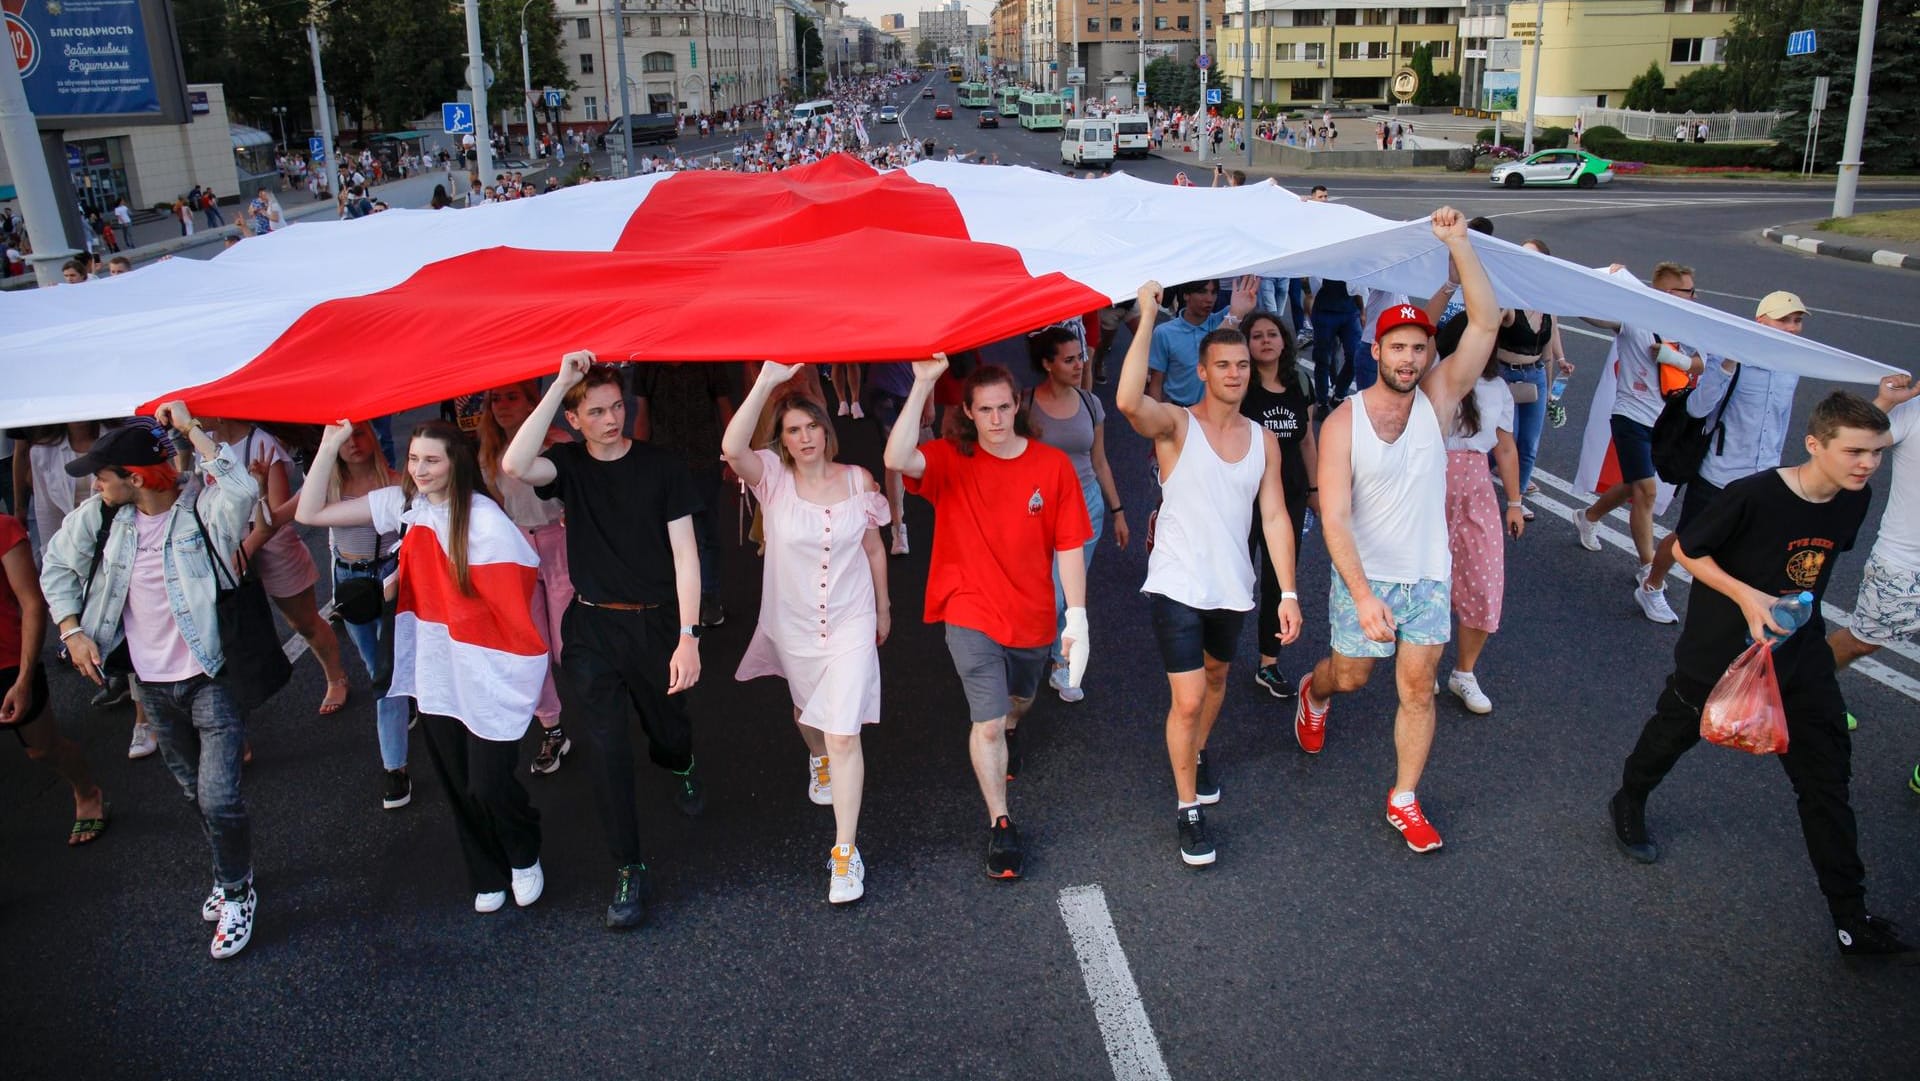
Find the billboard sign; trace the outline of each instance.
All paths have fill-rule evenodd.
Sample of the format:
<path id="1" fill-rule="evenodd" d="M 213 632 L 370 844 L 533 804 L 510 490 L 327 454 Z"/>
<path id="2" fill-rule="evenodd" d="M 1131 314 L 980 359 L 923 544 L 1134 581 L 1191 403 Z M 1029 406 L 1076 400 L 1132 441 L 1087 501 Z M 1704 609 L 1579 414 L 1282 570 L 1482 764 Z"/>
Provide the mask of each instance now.
<path id="1" fill-rule="evenodd" d="M 42 130 L 118 124 L 179 124 L 188 122 L 189 113 L 170 4 L 163 0 L 62 0 L 50 3 L 27 0 L 0 0 L 9 41 L 24 84 L 28 104 Z"/>
<path id="2" fill-rule="evenodd" d="M 1519 95 L 1520 73 L 1488 71 L 1484 74 L 1482 84 L 1482 107 L 1496 112 L 1513 111 L 1519 108 Z"/>

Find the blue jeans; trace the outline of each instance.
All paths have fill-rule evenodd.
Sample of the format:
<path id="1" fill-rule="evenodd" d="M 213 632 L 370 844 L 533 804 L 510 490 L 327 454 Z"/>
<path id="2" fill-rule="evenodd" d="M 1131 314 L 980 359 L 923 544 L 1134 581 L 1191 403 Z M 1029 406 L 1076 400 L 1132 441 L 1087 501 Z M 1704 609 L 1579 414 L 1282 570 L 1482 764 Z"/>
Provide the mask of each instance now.
<path id="1" fill-rule="evenodd" d="M 407 768 L 409 707 L 407 698 L 381 696 L 375 703 L 376 727 L 383 770 L 399 770 Z M 341 624 L 353 642 L 371 677 L 377 665 L 380 621 L 360 624 L 340 620 Z M 349 570 L 334 564 L 333 579 L 336 589 L 342 581 L 359 578 L 384 578 L 393 571 L 396 562 L 391 559 L 377 569 Z"/>
<path id="2" fill-rule="evenodd" d="M 1518 452 L 1520 486 L 1523 494 L 1531 480 L 1544 423 L 1547 401 L 1547 386 L 1546 365 L 1542 364 L 1527 368 L 1516 368 L 1502 364 L 1500 373 L 1509 384 L 1526 383 L 1535 387 L 1537 391 L 1534 402 L 1523 404 L 1516 402 L 1514 438 Z"/>
<path id="3" fill-rule="evenodd" d="M 1355 365 L 1361 353 L 1361 318 L 1358 309 L 1325 313 L 1316 309 L 1310 317 L 1314 332 L 1314 373 L 1316 402 L 1324 408 L 1334 398 L 1343 398 L 1347 396 Z M 1343 353 L 1345 361 L 1336 369 L 1334 354 L 1337 345 Z"/>
<path id="4" fill-rule="evenodd" d="M 136 681 L 135 687 L 165 762 L 189 799 L 196 801 L 211 850 L 215 884 L 228 889 L 241 889 L 252 875 L 250 822 L 241 791 L 242 762 L 246 738 L 243 719 L 224 686 L 204 675 L 177 682 Z"/>
<path id="5" fill-rule="evenodd" d="M 1373 343 L 1363 341 L 1359 353 L 1354 356 L 1352 365 L 1353 385 L 1356 393 L 1374 384 L 1378 378 L 1377 362 Z"/>
<path id="6" fill-rule="evenodd" d="M 1083 492 L 1093 530 L 1093 536 L 1083 547 L 1084 564 L 1089 570 L 1098 544 L 1104 532 L 1106 509 L 1103 496 L 1096 483 L 1090 490 Z M 1060 665 L 1065 663 L 1060 646 L 1060 632 L 1064 629 L 1066 601 L 1056 562 L 1053 566 L 1053 582 L 1056 604 L 1056 637 L 1049 650 L 1049 659 L 1052 665 Z"/>

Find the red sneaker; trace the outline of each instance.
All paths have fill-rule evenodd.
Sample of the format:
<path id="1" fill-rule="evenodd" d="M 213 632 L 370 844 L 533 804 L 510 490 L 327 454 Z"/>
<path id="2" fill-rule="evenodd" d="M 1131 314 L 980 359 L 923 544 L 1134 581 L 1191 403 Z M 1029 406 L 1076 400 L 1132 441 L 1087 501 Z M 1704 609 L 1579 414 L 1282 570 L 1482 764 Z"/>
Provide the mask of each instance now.
<path id="1" fill-rule="evenodd" d="M 1425 816 L 1416 800 L 1405 806 L 1394 805 L 1391 792 L 1387 808 L 1387 819 L 1403 836 L 1409 848 L 1416 852 L 1426 852 L 1442 848 L 1442 841 L 1437 831 Z"/>
<path id="2" fill-rule="evenodd" d="M 1309 671 L 1300 679 L 1297 690 L 1297 703 L 1294 727 L 1296 738 L 1303 751 L 1310 754 L 1319 754 L 1324 744 L 1328 708 L 1316 709 L 1310 705 L 1309 690 L 1313 673 Z"/>

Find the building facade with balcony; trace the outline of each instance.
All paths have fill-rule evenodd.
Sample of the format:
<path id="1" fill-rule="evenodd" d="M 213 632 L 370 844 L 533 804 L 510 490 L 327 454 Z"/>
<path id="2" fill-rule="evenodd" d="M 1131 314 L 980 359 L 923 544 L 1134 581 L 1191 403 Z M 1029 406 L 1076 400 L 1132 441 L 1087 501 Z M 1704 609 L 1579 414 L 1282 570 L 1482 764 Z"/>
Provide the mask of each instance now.
<path id="1" fill-rule="evenodd" d="M 1031 66 L 1036 84 L 1056 90 L 1065 84 L 1069 68 L 1086 68 L 1089 94 L 1128 96 L 1147 64 L 1161 57 L 1192 64 L 1202 49 L 1203 33 L 1215 26 L 1222 6 L 1219 0 L 1204 5 L 1193 0 L 1027 0 L 1044 10 L 1051 23 L 1043 35 L 1029 35 L 1046 54 L 1034 58 Z"/>
<path id="2" fill-rule="evenodd" d="M 1410 7 L 1390 0 L 1349 0 L 1340 7 L 1326 7 L 1323 0 L 1252 0 L 1251 17 L 1238 6 L 1230 5 L 1215 36 L 1214 56 L 1235 100 L 1285 108 L 1338 104 L 1385 104 L 1391 101 L 1392 75 L 1410 64 L 1416 47 L 1428 46 L 1436 74 L 1454 71 L 1459 58 L 1458 28 L 1464 5 Z"/>
<path id="3" fill-rule="evenodd" d="M 620 112 L 619 58 L 615 44 L 623 23 L 628 105 L 632 113 L 709 113 L 746 105 L 777 91 L 781 84 L 776 9 L 781 0 L 625 0 L 624 21 L 617 0 L 560 0 L 555 4 L 563 54 L 576 88 L 570 93 L 562 124 L 592 128 L 610 123 Z"/>
<path id="4" fill-rule="evenodd" d="M 989 54 L 996 71 L 1006 77 L 1017 77 L 1023 69 L 1021 65 L 1027 5 L 1027 0 L 998 0 L 990 14 L 989 31 Z"/>
<path id="5" fill-rule="evenodd" d="M 1726 35 L 1736 17 L 1737 0 L 1549 0 L 1545 4 L 1474 1 L 1468 4 L 1461 28 L 1464 59 L 1461 106 L 1487 108 L 1485 89 L 1491 81 L 1506 89 L 1517 81 L 1516 108 L 1502 111 L 1508 118 L 1522 117 L 1531 92 L 1536 31 L 1542 49 L 1536 115 L 1545 124 L 1570 126 L 1581 107 L 1620 108 L 1629 85 L 1652 65 L 1659 66 L 1669 87 L 1690 73 L 1720 62 Z M 1507 37 L 1521 43 L 1519 67 L 1510 75 L 1488 80 L 1488 42 Z"/>

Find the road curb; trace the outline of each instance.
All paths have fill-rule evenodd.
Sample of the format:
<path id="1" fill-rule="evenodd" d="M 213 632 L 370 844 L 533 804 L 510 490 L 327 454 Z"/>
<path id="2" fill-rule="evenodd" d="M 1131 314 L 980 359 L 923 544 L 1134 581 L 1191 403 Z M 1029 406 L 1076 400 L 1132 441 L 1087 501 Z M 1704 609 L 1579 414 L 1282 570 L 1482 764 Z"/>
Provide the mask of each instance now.
<path id="1" fill-rule="evenodd" d="M 1815 255 L 1839 258 L 1893 268 L 1920 271 L 1920 257 L 1897 251 L 1841 244 L 1791 233 L 1779 226 L 1762 230 L 1763 238 L 1789 248 Z"/>

